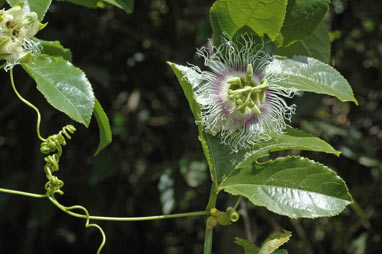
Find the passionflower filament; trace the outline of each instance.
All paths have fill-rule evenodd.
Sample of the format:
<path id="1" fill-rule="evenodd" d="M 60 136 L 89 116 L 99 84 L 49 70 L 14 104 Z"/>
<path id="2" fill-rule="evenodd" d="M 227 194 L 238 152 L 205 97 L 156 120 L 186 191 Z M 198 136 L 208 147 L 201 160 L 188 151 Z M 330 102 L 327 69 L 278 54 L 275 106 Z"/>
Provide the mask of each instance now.
<path id="1" fill-rule="evenodd" d="M 293 96 L 296 91 L 292 89 L 287 89 L 274 84 L 281 79 L 272 75 L 272 70 L 266 67 L 275 59 L 255 43 L 251 36 L 244 35 L 241 43 L 223 39 L 221 46 L 210 49 L 202 48 L 197 50 L 197 54 L 204 59 L 204 63 L 209 71 L 202 71 L 195 65 L 186 72 L 186 77 L 193 86 L 194 96 L 201 107 L 200 121 L 205 132 L 219 136 L 222 143 L 228 145 L 236 152 L 241 149 L 249 148 L 260 141 L 269 140 L 273 134 L 281 134 L 287 126 L 286 121 L 290 121 L 295 109 L 295 105 L 288 106 L 284 98 Z"/>

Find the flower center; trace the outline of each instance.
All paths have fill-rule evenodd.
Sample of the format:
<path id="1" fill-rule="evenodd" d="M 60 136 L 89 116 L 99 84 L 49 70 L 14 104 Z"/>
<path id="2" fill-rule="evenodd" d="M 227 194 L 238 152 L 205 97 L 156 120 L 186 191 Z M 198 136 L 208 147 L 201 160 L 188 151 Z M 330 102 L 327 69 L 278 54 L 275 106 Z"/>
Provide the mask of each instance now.
<path id="1" fill-rule="evenodd" d="M 225 83 L 229 84 L 228 95 L 229 100 L 235 103 L 238 111 L 244 114 L 254 113 L 259 114 L 261 113 L 259 106 L 265 103 L 266 95 L 266 90 L 269 86 L 267 79 L 262 79 L 260 83 L 256 82 L 252 79 L 253 77 L 253 68 L 251 64 L 248 64 L 247 66 L 245 78 L 239 77 L 233 77 L 228 79 Z"/>

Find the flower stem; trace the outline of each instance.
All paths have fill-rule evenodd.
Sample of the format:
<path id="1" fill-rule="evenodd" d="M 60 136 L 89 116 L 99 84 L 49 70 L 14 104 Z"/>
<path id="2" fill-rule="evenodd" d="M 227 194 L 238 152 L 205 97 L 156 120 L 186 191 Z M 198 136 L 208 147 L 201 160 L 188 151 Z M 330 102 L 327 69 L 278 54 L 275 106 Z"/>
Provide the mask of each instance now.
<path id="1" fill-rule="evenodd" d="M 213 228 L 209 227 L 206 223 L 205 229 L 204 248 L 204 254 L 211 254 L 212 252 L 212 248 L 213 232 Z M 210 209 L 214 208 L 216 205 L 217 196 L 218 194 L 216 186 L 214 182 L 213 181 L 211 188 L 211 190 L 209 200 L 206 209 L 208 212 L 209 214 Z"/>
<path id="2" fill-rule="evenodd" d="M 47 139 L 42 138 L 40 134 L 40 127 L 41 119 L 41 115 L 37 107 L 21 96 L 17 90 L 14 83 L 13 73 L 13 69 L 10 69 L 10 79 L 12 86 L 13 89 L 18 98 L 24 103 L 31 108 L 37 113 L 37 120 L 36 129 L 38 138 L 42 141 L 44 141 Z"/>

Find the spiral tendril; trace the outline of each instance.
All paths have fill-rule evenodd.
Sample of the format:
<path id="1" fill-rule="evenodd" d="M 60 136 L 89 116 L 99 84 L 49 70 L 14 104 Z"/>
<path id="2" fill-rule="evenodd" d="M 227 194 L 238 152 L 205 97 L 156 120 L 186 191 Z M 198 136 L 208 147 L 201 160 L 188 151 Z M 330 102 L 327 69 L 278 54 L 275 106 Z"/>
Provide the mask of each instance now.
<path id="1" fill-rule="evenodd" d="M 70 134 L 73 134 L 76 130 L 74 126 L 70 125 L 66 125 L 56 134 L 49 136 L 46 140 L 41 143 L 40 151 L 45 154 L 49 154 L 44 159 L 46 163 L 44 169 L 48 181 L 45 185 L 45 190 L 47 191 L 47 195 L 52 196 L 56 193 L 63 194 L 62 188 L 65 183 L 52 173 L 59 171 L 59 160 L 62 154 L 62 146 L 66 146 L 66 139 L 71 139 Z"/>

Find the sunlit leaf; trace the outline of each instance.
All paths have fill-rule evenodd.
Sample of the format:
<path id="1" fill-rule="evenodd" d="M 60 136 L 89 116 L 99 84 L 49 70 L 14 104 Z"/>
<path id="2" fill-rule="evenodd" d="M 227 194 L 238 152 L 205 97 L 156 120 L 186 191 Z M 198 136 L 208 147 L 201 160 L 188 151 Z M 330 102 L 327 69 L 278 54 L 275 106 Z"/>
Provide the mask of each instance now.
<path id="1" fill-rule="evenodd" d="M 355 98 L 351 87 L 345 78 L 336 70 L 332 67 L 316 59 L 307 57 L 296 57 L 293 59 L 277 59 L 273 61 L 266 67 L 265 72 L 268 74 L 280 79 L 274 83 L 286 88 L 294 88 L 300 91 L 306 91 L 321 94 L 325 94 L 337 97 L 340 101 L 351 101 L 358 105 L 357 101 Z"/>
<path id="2" fill-rule="evenodd" d="M 40 55 L 33 58 L 34 59 L 30 62 L 21 65 L 36 82 L 37 88 L 44 96 L 51 105 L 58 110 L 63 112 L 74 120 L 83 124 L 87 127 L 89 125 L 94 106 L 94 95 L 91 85 L 82 70 L 74 66 L 69 62 L 60 57 L 50 57 L 46 55 Z"/>
<path id="3" fill-rule="evenodd" d="M 325 166 L 321 164 L 308 159 L 296 156 L 287 156 L 263 163 L 255 163 L 239 169 L 224 182 L 220 185 L 220 189 L 233 195 L 240 195 L 249 199 L 254 205 L 263 206 L 269 210 L 278 214 L 288 216 L 292 218 L 313 218 L 325 216 L 333 216 L 338 214 L 345 209 L 346 206 L 352 203 L 352 199 L 344 182 L 336 173 Z"/>
<path id="4" fill-rule="evenodd" d="M 231 37 L 240 29 L 246 26 L 253 30 L 258 36 L 263 37 L 265 33 L 270 38 L 274 40 L 279 33 L 285 17 L 287 0 L 264 1 L 260 0 L 217 0 L 210 9 L 210 18 L 213 30 L 215 45 L 219 44 L 222 34 L 225 33 Z"/>
<path id="5" fill-rule="evenodd" d="M 258 253 L 261 254 L 269 254 L 273 253 L 281 246 L 288 241 L 292 235 L 292 233 L 288 231 L 284 230 L 284 232 L 283 233 L 279 233 L 273 234 L 264 241 Z"/>

